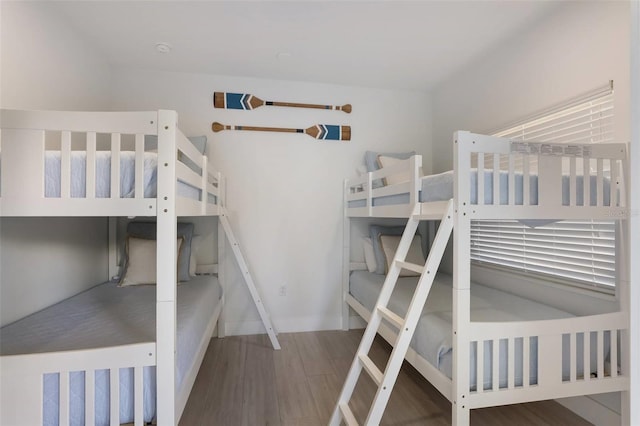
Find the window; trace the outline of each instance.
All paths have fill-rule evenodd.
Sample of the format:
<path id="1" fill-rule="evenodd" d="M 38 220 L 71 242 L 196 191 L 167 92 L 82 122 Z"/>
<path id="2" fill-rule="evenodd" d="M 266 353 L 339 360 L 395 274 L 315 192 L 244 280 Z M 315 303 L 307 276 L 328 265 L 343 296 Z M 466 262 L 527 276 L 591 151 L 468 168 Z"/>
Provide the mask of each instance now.
<path id="1" fill-rule="evenodd" d="M 598 220 L 584 221 L 563 221 L 533 228 L 516 221 L 499 221 L 484 220 L 471 222 L 471 260 L 478 264 L 493 265 L 509 268 L 527 274 L 542 274 L 549 278 L 589 286 L 612 289 L 615 284 L 615 222 Z M 613 87 L 612 82 L 607 86 L 536 115 L 506 128 L 493 132 L 494 135 L 514 140 L 568 143 L 597 143 L 613 141 Z"/>

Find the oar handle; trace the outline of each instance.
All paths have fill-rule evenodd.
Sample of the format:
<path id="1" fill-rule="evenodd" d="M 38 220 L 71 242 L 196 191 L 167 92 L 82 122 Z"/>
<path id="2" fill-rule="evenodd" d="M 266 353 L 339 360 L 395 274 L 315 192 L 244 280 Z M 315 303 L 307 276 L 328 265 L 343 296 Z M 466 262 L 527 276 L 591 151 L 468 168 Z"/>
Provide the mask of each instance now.
<path id="1" fill-rule="evenodd" d="M 261 131 L 276 132 L 299 133 L 303 133 L 306 131 L 303 129 L 287 128 L 272 127 L 250 126 L 240 126 L 224 125 L 218 122 L 214 122 L 212 125 L 212 131 L 217 132 L 224 130 L 238 130 Z"/>
<path id="2" fill-rule="evenodd" d="M 301 103 L 285 102 L 269 101 L 265 101 L 264 105 L 271 106 L 280 106 L 287 107 L 306 108 L 321 109 L 330 110 L 336 110 L 343 111 L 347 113 L 351 112 L 352 108 L 351 104 L 347 104 L 340 106 L 329 105 L 311 104 Z"/>

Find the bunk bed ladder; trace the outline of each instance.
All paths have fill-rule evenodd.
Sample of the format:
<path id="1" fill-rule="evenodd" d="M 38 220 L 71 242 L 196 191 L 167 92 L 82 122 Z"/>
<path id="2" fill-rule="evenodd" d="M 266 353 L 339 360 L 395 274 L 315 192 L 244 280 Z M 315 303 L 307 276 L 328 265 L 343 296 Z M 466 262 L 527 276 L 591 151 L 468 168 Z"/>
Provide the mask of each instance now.
<path id="1" fill-rule="evenodd" d="M 330 425 L 339 426 L 342 419 L 348 426 L 359 425 L 349 406 L 349 401 L 354 390 L 360 374 L 363 368 L 371 376 L 378 388 L 364 424 L 368 426 L 380 424 L 381 419 L 395 383 L 437 271 L 453 227 L 452 201 L 449 201 L 432 247 L 424 266 L 407 263 L 405 259 L 421 218 L 420 213 L 420 204 L 416 204 L 413 212 L 408 221 L 392 263 L 390 267 L 375 307 L 372 312 L 366 329 L 330 420 Z M 396 283 L 401 269 L 409 269 L 421 274 L 405 318 L 402 318 L 390 310 L 387 306 Z M 368 356 L 374 338 L 383 319 L 399 330 L 391 355 L 383 373 Z"/>
<path id="2" fill-rule="evenodd" d="M 227 212 L 225 208 L 221 206 L 219 219 L 223 227 L 225 233 L 230 243 L 233 252 L 254 302 L 274 349 L 277 350 L 281 349 L 275 330 L 257 289 L 254 281 L 250 273 L 244 256 L 241 251 L 237 240 L 232 230 L 227 216 Z"/>

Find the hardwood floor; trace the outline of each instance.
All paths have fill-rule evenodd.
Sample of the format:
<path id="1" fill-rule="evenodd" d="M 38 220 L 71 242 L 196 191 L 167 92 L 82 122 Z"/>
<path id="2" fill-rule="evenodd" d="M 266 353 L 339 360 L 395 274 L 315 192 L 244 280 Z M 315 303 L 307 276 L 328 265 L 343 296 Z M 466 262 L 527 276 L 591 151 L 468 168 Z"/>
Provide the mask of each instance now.
<path id="1" fill-rule="evenodd" d="M 282 348 L 279 352 L 273 350 L 267 335 L 241 336 L 212 339 L 180 422 L 180 426 L 205 425 L 254 426 L 258 425 L 305 426 L 327 425 L 328 421 L 362 335 L 362 330 L 283 334 L 278 335 Z M 382 425 L 451 425 L 451 404 L 410 365 L 405 363 L 384 415 Z M 586 425 L 590 424 L 552 400 L 541 402 L 475 410 L 471 414 L 471 425 Z M 376 389 L 372 380 L 364 373 L 359 380 L 350 404 L 359 422 L 363 422 Z M 390 346 L 378 336 L 369 355 L 379 367 L 383 366 L 390 354 Z"/>

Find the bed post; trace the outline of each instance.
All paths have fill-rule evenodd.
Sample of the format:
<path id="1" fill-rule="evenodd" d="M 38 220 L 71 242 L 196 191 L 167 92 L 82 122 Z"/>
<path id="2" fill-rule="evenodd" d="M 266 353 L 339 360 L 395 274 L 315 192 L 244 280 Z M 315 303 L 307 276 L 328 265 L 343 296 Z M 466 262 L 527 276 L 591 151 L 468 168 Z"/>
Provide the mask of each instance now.
<path id="1" fill-rule="evenodd" d="M 467 132 L 455 132 L 454 137 L 454 233 L 453 286 L 452 344 L 453 352 L 452 381 L 452 425 L 469 425 L 470 415 L 468 400 L 470 378 L 469 363 L 470 289 L 470 211 L 469 207 L 470 181 L 469 173 L 470 167 L 470 158 L 469 147 L 472 143 Z"/>
<path id="2" fill-rule="evenodd" d="M 157 396 L 157 416 L 158 424 L 169 425 L 176 423 L 175 390 L 176 334 L 177 237 L 176 194 L 176 172 L 175 168 L 177 152 L 176 147 L 177 114 L 173 111 L 159 110 L 158 115 L 158 162 L 157 179 L 159 191 L 157 195 L 157 275 L 156 298 L 156 354 Z"/>
<path id="3" fill-rule="evenodd" d="M 636 166 L 629 170 L 626 183 L 628 206 L 631 212 L 627 230 L 629 236 L 635 236 L 630 239 L 625 255 L 627 260 L 628 285 L 629 298 L 626 302 L 626 308 L 630 310 L 629 349 L 629 358 L 637 362 L 630 363 L 630 391 L 622 393 L 622 420 L 629 424 L 640 424 L 640 405 L 630 402 L 640 400 L 640 364 L 636 360 L 640 359 L 640 267 L 637 262 L 632 262 L 631 259 L 638 259 L 640 251 L 640 197 L 637 184 L 640 178 L 640 172 L 637 166 L 640 161 L 640 3 L 634 0 L 631 4 L 631 68 L 630 72 L 631 86 L 631 141 L 629 150 L 628 163 Z"/>
<path id="4" fill-rule="evenodd" d="M 346 179 L 343 184 L 343 249 L 342 272 L 342 291 L 341 295 L 342 309 L 342 330 L 349 330 L 349 305 L 347 304 L 346 297 L 349 291 L 350 259 L 350 220 L 348 216 L 348 201 L 347 197 L 348 191 L 348 185 Z"/>
<path id="5" fill-rule="evenodd" d="M 227 290 L 225 286 L 226 244 L 226 235 L 220 219 L 218 217 L 218 231 L 217 235 L 218 245 L 218 278 L 222 291 L 222 308 L 217 323 L 217 338 L 224 338 L 226 334 L 225 321 L 225 299 Z M 226 178 L 220 177 L 218 181 L 219 196 L 218 199 L 218 207 L 219 215 L 222 208 L 226 208 Z"/>

